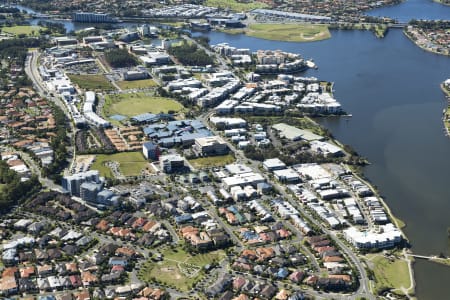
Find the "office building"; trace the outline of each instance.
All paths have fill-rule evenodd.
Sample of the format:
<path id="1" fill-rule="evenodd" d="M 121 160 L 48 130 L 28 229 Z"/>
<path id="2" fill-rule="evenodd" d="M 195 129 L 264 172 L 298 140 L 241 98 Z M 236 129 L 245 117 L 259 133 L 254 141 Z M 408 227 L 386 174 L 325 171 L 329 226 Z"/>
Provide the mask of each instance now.
<path id="1" fill-rule="evenodd" d="M 158 160 L 160 154 L 160 150 L 158 146 L 152 142 L 147 142 L 143 144 L 143 155 L 147 158 L 145 159 Z"/>
<path id="2" fill-rule="evenodd" d="M 86 172 L 78 173 L 68 176 L 64 176 L 62 182 L 62 187 L 70 193 L 71 195 L 76 196 L 80 196 L 80 192 L 81 186 L 84 182 L 89 182 L 100 183 L 99 172 L 98 170 L 92 170 Z"/>
<path id="3" fill-rule="evenodd" d="M 196 138 L 195 141 L 193 148 L 197 155 L 202 156 L 223 155 L 228 153 L 229 149 L 227 144 L 221 137 L 217 136 L 209 136 L 211 137 L 206 137 Z"/>

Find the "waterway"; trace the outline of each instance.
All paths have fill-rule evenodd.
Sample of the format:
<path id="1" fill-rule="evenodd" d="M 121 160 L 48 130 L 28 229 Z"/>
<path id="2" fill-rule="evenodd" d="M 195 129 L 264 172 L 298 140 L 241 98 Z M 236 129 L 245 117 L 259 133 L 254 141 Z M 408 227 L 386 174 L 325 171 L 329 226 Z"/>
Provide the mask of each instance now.
<path id="1" fill-rule="evenodd" d="M 450 140 L 444 136 L 441 114 L 446 105 L 445 98 L 439 88 L 439 83 L 450 76 L 450 58 L 423 51 L 406 38 L 400 29 L 391 29 L 385 39 L 377 39 L 372 33 L 365 31 L 332 31 L 332 39 L 310 43 L 275 42 L 239 35 L 229 35 L 218 32 L 211 32 L 207 34 L 212 44 L 226 42 L 233 46 L 254 50 L 263 49 L 278 49 L 302 54 L 306 58 L 313 58 L 320 69 L 307 71 L 305 75 L 335 82 L 335 96 L 343 105 L 345 110 L 353 115 L 351 119 L 333 118 L 320 119 L 320 123 L 330 129 L 335 137 L 344 143 L 351 145 L 363 156 L 368 158 L 372 165 L 365 168 L 364 173 L 380 191 L 395 214 L 407 223 L 405 230 L 415 253 L 428 255 L 443 253 L 450 256 L 447 228 L 450 224 L 450 189 L 447 182 L 450 177 Z M 419 299 L 449 299 L 450 291 L 450 268 L 423 261 L 417 260 L 415 267 L 415 277 L 417 285 L 417 295 Z M 427 0 L 408 0 L 400 5 L 372 10 L 370 15 L 391 17 L 405 23 L 410 19 L 450 19 L 450 8 Z M 85 24 L 76 24 L 64 20 L 67 30 L 75 30 L 90 26 Z"/>
<path id="2" fill-rule="evenodd" d="M 406 38 L 400 29 L 392 29 L 385 39 L 377 39 L 372 33 L 364 31 L 332 31 L 332 39 L 311 43 L 274 42 L 240 35 L 228 35 L 218 32 L 212 32 L 208 34 L 212 44 L 226 41 L 233 46 L 254 49 L 278 49 L 302 54 L 306 58 L 313 58 L 320 69 L 306 72 L 307 76 L 315 76 L 321 79 L 335 82 L 335 96 L 343 105 L 345 110 L 353 115 L 352 119 L 332 118 L 319 119 L 320 123 L 330 129 L 336 138 L 346 144 L 352 145 L 361 155 L 368 158 L 372 164 L 364 169 L 364 173 L 379 189 L 394 213 L 408 224 L 405 231 L 411 242 L 413 251 L 417 253 L 430 254 L 449 253 L 447 229 L 450 224 L 450 190 L 447 184 L 450 173 L 450 140 L 444 136 L 441 114 L 446 104 L 445 98 L 439 88 L 439 83 L 450 76 L 450 59 L 423 51 Z M 449 299 L 450 287 L 445 281 L 450 277 L 450 269 L 419 260 L 415 265 L 418 299 Z"/>
<path id="3" fill-rule="evenodd" d="M 401 22 L 407 22 L 412 19 L 443 20 L 450 20 L 450 8 L 443 5 L 435 2 L 432 0 L 405 0 L 402 4 L 398 5 L 379 8 L 373 10 L 368 12 L 367 14 L 372 16 L 381 17 L 390 17 L 396 19 Z"/>

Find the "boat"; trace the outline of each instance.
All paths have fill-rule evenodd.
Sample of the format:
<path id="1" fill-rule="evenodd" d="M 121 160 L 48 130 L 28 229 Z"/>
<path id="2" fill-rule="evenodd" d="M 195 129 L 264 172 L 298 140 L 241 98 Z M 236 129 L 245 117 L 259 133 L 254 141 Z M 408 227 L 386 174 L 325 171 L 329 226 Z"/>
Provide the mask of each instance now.
<path id="1" fill-rule="evenodd" d="M 306 64 L 309 68 L 318 69 L 317 65 L 311 60 L 307 60 L 306 63 Z"/>

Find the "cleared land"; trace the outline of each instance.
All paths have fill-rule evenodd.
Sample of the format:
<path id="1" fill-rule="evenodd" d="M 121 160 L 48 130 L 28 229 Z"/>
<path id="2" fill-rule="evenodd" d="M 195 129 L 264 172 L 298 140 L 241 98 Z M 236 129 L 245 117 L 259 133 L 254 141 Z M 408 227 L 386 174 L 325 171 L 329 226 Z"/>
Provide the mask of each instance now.
<path id="1" fill-rule="evenodd" d="M 156 82 L 154 80 L 150 79 L 145 79 L 145 80 L 125 81 L 119 81 L 115 83 L 120 87 L 120 88 L 124 90 L 129 89 L 139 89 L 150 88 L 158 86 Z"/>
<path id="2" fill-rule="evenodd" d="M 392 288 L 396 293 L 403 294 L 405 290 L 408 290 L 411 285 L 409 270 L 407 261 L 400 259 L 391 260 L 387 258 L 381 254 L 377 254 L 373 255 L 368 255 L 369 262 L 372 266 L 375 278 L 375 286 L 376 290 L 387 288 Z"/>
<path id="3" fill-rule="evenodd" d="M 44 28 L 40 26 L 20 25 L 16 26 L 8 27 L 2 27 L 2 32 L 11 34 L 18 35 L 24 34 L 28 36 L 39 36 L 39 30 Z"/>
<path id="4" fill-rule="evenodd" d="M 109 178 L 114 178 L 112 171 L 105 163 L 109 161 L 119 163 L 119 168 L 122 175 L 127 176 L 133 176 L 140 175 L 142 170 L 146 168 L 148 161 L 146 160 L 141 152 L 124 152 L 120 153 L 112 154 L 108 155 L 102 154 L 97 155 L 95 160 L 90 169 L 99 170 L 101 176 Z"/>
<path id="5" fill-rule="evenodd" d="M 195 168 L 199 169 L 209 167 L 214 167 L 223 166 L 227 164 L 234 163 L 235 159 L 231 154 L 227 154 L 229 155 L 215 156 L 198 158 L 190 160 L 189 161 L 190 164 Z"/>
<path id="6" fill-rule="evenodd" d="M 116 89 L 114 87 L 105 76 L 101 75 L 84 75 L 68 74 L 68 76 L 72 82 L 79 86 L 81 89 L 90 90 L 112 90 Z"/>
<path id="7" fill-rule="evenodd" d="M 260 38 L 270 40 L 280 41 L 297 42 L 306 42 L 317 41 L 327 39 L 331 37 L 331 35 L 326 25 L 300 24 L 250 24 L 248 29 L 244 30 L 246 35 Z"/>
<path id="8" fill-rule="evenodd" d="M 179 247 L 175 249 L 169 249 L 162 253 L 164 258 L 161 262 L 154 262 L 150 260 L 145 263 L 139 272 L 137 277 L 146 282 L 150 282 L 156 280 L 167 286 L 173 286 L 182 291 L 188 291 L 192 288 L 193 284 L 202 278 L 203 274 L 201 271 L 204 266 L 215 261 L 218 262 L 225 257 L 224 251 L 219 250 L 193 256 Z"/>
<path id="9" fill-rule="evenodd" d="M 129 93 L 127 94 L 107 95 L 105 98 L 105 104 L 103 110 L 104 115 L 108 117 L 116 114 L 130 117 L 147 112 L 150 113 L 168 113 L 169 111 L 178 112 L 184 109 L 183 105 L 173 99 L 155 96 L 148 93 Z"/>
<path id="10" fill-rule="evenodd" d="M 268 7 L 268 5 L 264 3 L 253 1 L 244 2 L 240 2 L 233 0 L 207 0 L 204 5 L 213 7 L 224 8 L 228 8 L 234 11 L 240 12 L 244 11 L 248 11 L 259 8 L 264 8 Z"/>

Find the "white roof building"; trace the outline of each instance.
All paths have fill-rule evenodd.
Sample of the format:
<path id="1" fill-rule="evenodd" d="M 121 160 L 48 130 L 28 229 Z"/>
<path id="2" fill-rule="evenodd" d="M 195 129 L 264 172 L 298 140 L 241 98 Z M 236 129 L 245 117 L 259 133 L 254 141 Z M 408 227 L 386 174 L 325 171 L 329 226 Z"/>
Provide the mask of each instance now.
<path id="1" fill-rule="evenodd" d="M 298 182 L 300 179 L 300 177 L 298 173 L 292 169 L 288 168 L 287 169 L 277 170 L 273 171 L 275 178 L 276 176 L 277 180 L 284 182 Z"/>
<path id="2" fill-rule="evenodd" d="M 402 239 L 402 235 L 399 229 L 395 227 L 392 223 L 387 223 L 389 224 L 379 226 L 379 230 L 365 231 L 361 231 L 355 227 L 351 227 L 343 231 L 345 239 L 352 244 L 357 248 L 362 249 L 372 249 L 374 248 L 379 249 L 388 248 L 392 247 L 401 242 Z"/>
<path id="3" fill-rule="evenodd" d="M 262 182 L 266 182 L 262 175 L 257 173 L 249 172 L 250 173 L 246 173 L 236 174 L 232 176 L 221 179 L 225 187 L 230 188 L 234 186 L 240 186 L 255 185 Z"/>
<path id="4" fill-rule="evenodd" d="M 263 168 L 268 171 L 272 171 L 276 170 L 285 169 L 287 165 L 278 158 L 271 158 L 273 159 L 268 159 L 263 162 Z"/>

